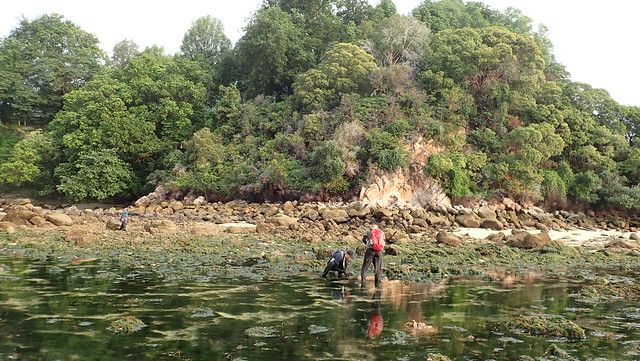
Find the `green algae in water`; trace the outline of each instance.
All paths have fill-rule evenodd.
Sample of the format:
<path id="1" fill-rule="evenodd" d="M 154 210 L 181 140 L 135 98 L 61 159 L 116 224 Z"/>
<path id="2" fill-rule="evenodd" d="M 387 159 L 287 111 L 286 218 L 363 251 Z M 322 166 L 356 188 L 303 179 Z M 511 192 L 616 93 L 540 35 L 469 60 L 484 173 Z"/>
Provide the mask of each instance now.
<path id="1" fill-rule="evenodd" d="M 586 338 L 584 329 L 563 317 L 557 316 L 535 315 L 529 316 L 525 315 L 521 315 L 507 322 L 507 328 L 516 331 L 521 331 L 528 334 L 561 337 L 566 337 L 570 339 L 582 339 Z"/>
<path id="2" fill-rule="evenodd" d="M 147 325 L 137 318 L 133 316 L 127 316 L 114 321 L 113 321 L 108 329 L 117 334 L 131 334 L 135 332 L 139 331 Z"/>
<path id="3" fill-rule="evenodd" d="M 592 355 L 600 355 L 605 360 L 632 360 L 640 338 L 636 326 L 639 310 L 634 300 L 612 300 L 591 305 L 593 312 L 581 312 L 585 303 L 576 295 L 582 285 L 611 271 L 589 272 L 589 278 L 574 277 L 567 283 L 564 279 L 542 276 L 525 283 L 526 273 L 509 273 L 514 282 L 502 284 L 503 276 L 488 280 L 452 278 L 440 284 L 384 281 L 381 288 L 359 288 L 357 280 L 345 280 L 337 285 L 321 281 L 317 272 L 308 276 L 292 276 L 285 280 L 277 276 L 256 281 L 252 278 L 234 278 L 239 272 L 232 272 L 233 277 L 189 278 L 177 274 L 185 269 L 167 267 L 161 275 L 148 268 L 121 269 L 111 264 L 82 267 L 63 266 L 65 272 L 50 272 L 58 263 L 7 260 L 0 258 L 0 263 L 8 265 L 8 275 L 28 275 L 29 280 L 3 284 L 0 288 L 0 326 L 12 337 L 0 341 L 0 358 L 10 354 L 22 360 L 63 359 L 67 360 L 100 359 L 135 359 L 141 361 L 180 359 L 196 361 L 218 359 L 250 360 L 254 361 L 339 359 L 344 360 L 424 360 L 437 354 L 447 358 L 433 360 L 514 360 L 525 353 L 535 361 L 550 361 L 562 358 L 545 353 L 554 342 L 580 361 L 595 361 Z M 545 337 L 512 334 L 505 322 L 509 317 L 529 311 L 534 306 L 569 319 L 579 318 L 588 332 L 585 339 L 556 340 Z M 131 313 L 131 307 L 153 328 L 147 332 L 134 332 L 125 336 L 104 330 L 115 318 Z M 367 338 L 367 321 L 378 314 L 384 319 L 384 328 L 377 339 Z M 407 322 L 429 325 L 434 332 L 421 334 L 407 327 Z M 107 270 L 119 276 L 104 280 L 95 276 Z M 606 277 L 609 284 L 626 284 L 613 277 Z M 635 281 L 638 276 L 626 269 L 624 274 Z M 90 320 L 94 323 L 79 327 L 78 321 Z M 625 336 L 609 337 L 610 332 Z M 337 289 L 341 298 L 333 298 Z M 554 275 L 564 274 L 556 268 Z"/>
<path id="4" fill-rule="evenodd" d="M 439 353 L 435 354 L 428 354 L 427 357 L 427 361 L 450 361 L 452 360 L 448 357 Z"/>
<path id="5" fill-rule="evenodd" d="M 279 332 L 277 328 L 269 326 L 256 326 L 248 329 L 244 332 L 246 336 L 257 338 L 269 338 L 276 337 L 278 333 Z"/>

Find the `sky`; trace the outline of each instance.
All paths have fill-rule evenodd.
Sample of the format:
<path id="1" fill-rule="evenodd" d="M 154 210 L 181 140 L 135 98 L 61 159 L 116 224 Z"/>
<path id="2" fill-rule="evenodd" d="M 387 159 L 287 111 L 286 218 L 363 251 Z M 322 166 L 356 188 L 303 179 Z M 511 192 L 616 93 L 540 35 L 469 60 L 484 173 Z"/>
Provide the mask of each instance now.
<path id="1" fill-rule="evenodd" d="M 474 0 L 481 1 L 494 9 L 503 11 L 508 7 L 516 8 L 533 20 L 536 27 L 540 22 L 548 27 L 548 35 L 554 46 L 555 59 L 567 68 L 573 81 L 587 83 L 593 87 L 607 90 L 613 99 L 623 105 L 640 106 L 640 42 L 640 22 L 636 21 L 640 10 L 640 0 Z M 108 53 L 112 51 L 113 45 L 124 39 L 133 40 L 142 49 L 155 44 L 164 47 L 167 54 L 178 53 L 183 36 L 198 18 L 209 15 L 222 21 L 227 36 L 234 44 L 243 34 L 243 27 L 263 0 L 181 0 L 170 6 L 170 2 L 142 0 L 113 0 L 101 2 L 82 0 L 10 0 L 3 4 L 0 14 L 0 37 L 5 37 L 16 27 L 23 16 L 31 20 L 43 14 L 58 13 L 98 38 L 102 49 Z M 399 13 L 406 16 L 423 0 L 394 0 Z M 380 0 L 369 0 L 375 6 Z"/>

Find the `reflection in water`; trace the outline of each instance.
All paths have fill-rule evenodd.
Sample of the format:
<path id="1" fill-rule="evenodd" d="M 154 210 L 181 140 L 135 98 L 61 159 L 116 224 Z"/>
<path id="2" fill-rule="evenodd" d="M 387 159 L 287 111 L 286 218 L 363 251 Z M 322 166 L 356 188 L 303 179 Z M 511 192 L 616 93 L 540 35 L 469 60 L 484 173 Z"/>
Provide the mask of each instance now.
<path id="1" fill-rule="evenodd" d="M 607 360 L 632 360 L 640 349 L 640 313 L 634 300 L 614 298 L 596 300 L 577 297 L 582 284 L 595 276 L 587 271 L 574 278 L 551 278 L 540 273 L 495 272 L 489 280 L 447 279 L 439 283 L 408 283 L 384 280 L 380 287 L 361 287 L 356 280 L 340 279 L 322 282 L 316 277 L 293 277 L 286 281 L 258 282 L 236 279 L 196 282 L 135 270 L 118 269 L 98 260 L 88 260 L 74 264 L 45 263 L 0 256 L 0 360 L 218 360 L 305 360 L 328 359 L 359 360 L 425 360 L 430 353 L 440 353 L 454 360 L 514 360 L 521 356 L 543 357 L 552 343 L 569 352 L 571 357 L 583 360 L 596 355 Z M 579 341 L 534 336 L 507 329 L 505 324 L 515 316 L 536 314 L 566 318 L 586 329 L 587 339 Z M 113 332 L 113 322 L 122 318 L 139 320 L 147 325 L 128 334 Z M 638 282 L 627 273 L 625 277 L 611 278 L 612 282 Z"/>
<path id="2" fill-rule="evenodd" d="M 367 328 L 367 333 L 368 337 L 374 339 L 379 336 L 383 329 L 384 323 L 381 313 L 381 295 L 382 289 L 376 288 L 373 298 L 371 315 L 368 321 Z"/>

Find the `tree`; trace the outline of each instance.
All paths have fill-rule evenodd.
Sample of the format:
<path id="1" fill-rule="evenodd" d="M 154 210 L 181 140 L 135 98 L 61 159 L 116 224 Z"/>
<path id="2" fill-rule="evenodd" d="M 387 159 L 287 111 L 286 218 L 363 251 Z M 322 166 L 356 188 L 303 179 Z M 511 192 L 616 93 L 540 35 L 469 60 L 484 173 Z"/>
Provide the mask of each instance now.
<path id="1" fill-rule="evenodd" d="M 412 11 L 412 15 L 431 29 L 433 33 L 449 29 L 455 29 L 467 27 L 474 28 L 479 28 L 491 25 L 486 17 L 495 17 L 495 14 L 490 11 L 484 4 L 480 4 L 473 2 L 466 4 L 461 0 L 442 0 L 438 1 L 426 0 Z"/>
<path id="2" fill-rule="evenodd" d="M 395 5 L 392 0 L 381 0 L 374 8 L 373 13 L 373 18 L 375 22 L 382 21 L 380 20 L 386 19 L 396 14 L 397 14 L 397 9 Z"/>
<path id="3" fill-rule="evenodd" d="M 564 148 L 565 144 L 563 139 L 555 133 L 553 126 L 547 123 L 519 127 L 508 133 L 506 139 L 507 154 L 499 154 L 495 156 L 495 163 L 501 164 L 501 173 L 494 173 L 495 179 L 501 184 L 502 188 L 509 191 L 513 196 L 527 198 L 531 197 L 535 199 L 542 196 L 539 192 L 539 187 L 543 181 L 542 165 L 552 157 L 560 155 Z"/>
<path id="4" fill-rule="evenodd" d="M 81 180 L 70 176 L 79 167 L 88 165 L 88 159 L 98 160 L 95 154 L 105 150 L 110 150 L 135 173 L 136 177 L 126 188 L 110 187 L 126 195 L 137 191 L 148 175 L 162 165 L 158 161 L 179 146 L 193 132 L 193 124 L 200 108 L 204 108 L 204 86 L 191 80 L 192 62 L 163 55 L 159 49 L 150 48 L 127 63 L 123 69 L 116 69 L 96 77 L 83 87 L 68 94 L 65 98 L 65 107 L 48 126 L 64 156 L 62 160 L 66 165 L 60 171 L 68 178 L 65 193 L 80 194 L 79 198 L 96 197 L 103 191 L 92 192 L 89 185 L 84 186 L 81 192 L 75 182 Z M 84 165 L 78 164 L 85 158 Z"/>
<path id="5" fill-rule="evenodd" d="M 111 62 L 114 67 L 121 69 L 127 65 L 130 60 L 131 59 L 139 55 L 140 53 L 138 45 L 132 40 L 125 39 L 115 44 L 113 48 L 113 54 L 111 58 Z"/>
<path id="6" fill-rule="evenodd" d="M 56 169 L 56 175 L 60 177 L 60 184 L 57 188 L 73 201 L 77 201 L 89 199 L 102 200 L 115 195 L 121 194 L 126 195 L 132 188 L 135 177 L 130 166 L 116 155 L 115 150 L 107 149 L 89 153 L 81 156 L 77 162 L 73 164 L 63 164 Z"/>
<path id="7" fill-rule="evenodd" d="M 314 176 L 327 187 L 328 185 L 332 188 L 340 188 L 345 185 L 344 175 L 346 164 L 342 157 L 342 152 L 338 143 L 332 140 L 329 140 L 322 143 L 313 150 L 310 156 L 311 169 Z"/>
<path id="8" fill-rule="evenodd" d="M 623 108 L 623 115 L 621 120 L 625 125 L 627 132 L 625 136 L 628 142 L 633 146 L 640 149 L 640 142 L 638 142 L 638 136 L 640 136 L 640 107 L 628 106 Z"/>
<path id="9" fill-rule="evenodd" d="M 304 48 L 312 52 L 317 62 L 321 57 L 333 44 L 340 42 L 354 41 L 353 26 L 343 22 L 337 13 L 340 9 L 340 0 L 265 0 L 265 7 L 276 7 L 291 15 L 293 23 L 304 32 L 305 36 L 302 40 L 304 41 Z"/>
<path id="10" fill-rule="evenodd" d="M 38 184 L 43 194 L 53 192 L 53 170 L 57 165 L 59 154 L 51 137 L 40 129 L 29 133 L 13 147 L 9 157 L 8 162 L 0 164 L 0 181 L 13 185 Z"/>
<path id="11" fill-rule="evenodd" d="M 373 14 L 373 8 L 367 0 L 336 0 L 337 10 L 336 14 L 340 19 L 343 24 L 352 24 L 359 25 L 368 20 L 370 20 Z"/>
<path id="12" fill-rule="evenodd" d="M 224 32 L 224 26 L 221 21 L 210 16 L 200 18 L 193 22 L 191 27 L 185 34 L 180 48 L 183 54 L 192 60 L 201 61 L 213 65 L 218 63 L 222 54 L 231 49 L 231 43 Z"/>
<path id="13" fill-rule="evenodd" d="M 289 94 L 296 75 L 311 68 L 315 63 L 315 57 L 311 50 L 306 46 L 307 38 L 303 28 L 294 22 L 294 16 L 277 7 L 258 10 L 246 27 L 246 33 L 238 42 L 235 49 L 235 58 L 238 63 L 241 80 L 240 89 L 247 92 L 248 97 L 254 97 L 259 94 L 272 95 Z"/>
<path id="14" fill-rule="evenodd" d="M 365 49 L 369 51 L 374 57 L 379 66 L 389 66 L 401 63 L 407 64 L 415 68 L 419 66 L 423 60 L 430 38 L 430 31 L 426 26 L 416 19 L 410 16 L 402 16 L 396 14 L 380 22 L 373 30 L 365 44 Z"/>
<path id="15" fill-rule="evenodd" d="M 61 15 L 53 14 L 41 16 L 32 21 L 25 18 L 21 20 L 19 26 L 11 31 L 9 35 L 0 42 L 0 113 L 3 122 L 12 123 L 25 122 L 29 119 L 38 118 L 47 123 L 62 107 L 62 97 L 71 91 L 80 87 L 88 81 L 100 70 L 104 55 L 98 46 L 98 38 L 82 30 L 70 21 L 65 21 Z"/>
<path id="16" fill-rule="evenodd" d="M 102 149 L 114 149 L 118 155 L 130 161 L 145 161 L 163 147 L 157 133 L 155 119 L 151 120 L 141 116 L 136 116 L 133 112 L 134 97 L 133 92 L 128 85 L 117 79 L 103 75 L 96 77 L 81 89 L 67 94 L 65 107 L 50 124 L 49 128 L 53 137 L 58 143 L 65 156 L 66 162 L 75 162 L 83 155 Z"/>
<path id="17" fill-rule="evenodd" d="M 311 108 L 319 108 L 336 105 L 342 96 L 346 94 L 361 94 L 369 87 L 369 75 L 376 67 L 373 57 L 355 45 L 347 43 L 338 43 L 325 54 L 317 69 L 313 69 L 299 75 L 294 86 L 296 96 L 303 106 Z"/>
<path id="18" fill-rule="evenodd" d="M 513 113 L 523 113 L 535 104 L 535 96 L 545 82 L 544 73 L 545 66 L 542 54 L 536 43 L 529 37 L 511 32 L 502 28 L 490 27 L 478 29 L 467 28 L 444 30 L 435 34 L 430 47 L 424 74 L 426 79 L 434 79 L 433 75 L 439 74 L 445 82 L 462 85 L 465 90 L 473 96 L 478 115 L 470 123 L 470 127 L 491 127 L 499 136 L 508 132 L 508 125 Z"/>
<path id="19" fill-rule="evenodd" d="M 174 59 L 163 54 L 161 49 L 150 48 L 137 57 L 131 60 L 129 66 L 125 67 L 116 77 L 126 83 L 131 92 L 131 103 L 128 109 L 133 115 L 156 124 L 155 134 L 170 147 L 182 142 L 192 131 L 193 124 L 205 105 L 205 89 L 201 82 L 198 65 L 193 62 L 178 58 Z"/>

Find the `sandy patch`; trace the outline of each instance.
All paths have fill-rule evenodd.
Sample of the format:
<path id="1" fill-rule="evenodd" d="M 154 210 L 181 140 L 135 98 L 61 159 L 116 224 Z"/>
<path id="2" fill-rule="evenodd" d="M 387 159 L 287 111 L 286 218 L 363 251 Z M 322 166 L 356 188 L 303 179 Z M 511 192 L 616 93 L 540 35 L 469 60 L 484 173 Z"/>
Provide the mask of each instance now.
<path id="1" fill-rule="evenodd" d="M 231 227 L 239 227 L 250 228 L 254 228 L 258 227 L 254 224 L 243 222 L 236 222 L 232 223 L 228 223 L 218 224 L 217 226 L 224 228 Z"/>
<path id="2" fill-rule="evenodd" d="M 561 240 L 567 245 L 577 247 L 581 246 L 586 247 L 601 247 L 613 238 L 618 238 L 629 239 L 631 232 L 625 232 L 617 230 L 583 229 L 569 230 L 561 231 L 549 230 L 549 237 L 554 240 Z M 452 233 L 461 236 L 468 236 L 477 239 L 483 239 L 492 234 L 501 232 L 507 235 L 511 235 L 511 230 L 498 231 L 479 228 L 467 228 L 461 227 Z M 530 233 L 540 233 L 540 230 L 526 230 Z"/>

